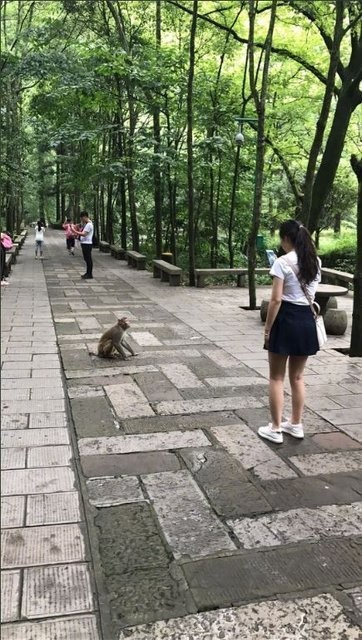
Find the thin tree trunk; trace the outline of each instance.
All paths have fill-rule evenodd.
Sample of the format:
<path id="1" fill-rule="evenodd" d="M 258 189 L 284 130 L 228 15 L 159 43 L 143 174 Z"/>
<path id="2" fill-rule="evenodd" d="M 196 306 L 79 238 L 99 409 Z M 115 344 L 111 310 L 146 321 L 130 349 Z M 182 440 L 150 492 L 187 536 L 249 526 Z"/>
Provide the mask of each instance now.
<path id="1" fill-rule="evenodd" d="M 257 72 L 255 74 L 254 45 L 254 33 L 256 9 L 255 0 L 249 0 L 250 41 L 249 58 L 249 70 L 250 86 L 258 116 L 257 141 L 255 172 L 255 180 L 253 210 L 251 229 L 248 240 L 248 268 L 249 290 L 249 303 L 250 309 L 256 309 L 256 292 L 255 279 L 256 257 L 256 240 L 260 225 L 261 213 L 264 164 L 265 142 L 265 107 L 267 92 L 271 48 L 276 14 L 277 0 L 272 0 L 268 33 L 265 42 L 265 46 L 263 52 L 265 57 L 264 62 L 262 76 L 260 96 L 256 86 Z"/>
<path id="2" fill-rule="evenodd" d="M 351 340 L 349 354 L 350 357 L 362 357 L 362 157 L 358 160 L 356 156 L 352 155 L 350 163 L 358 181 L 357 227 L 357 250 L 356 267 L 354 277 L 354 289 L 353 304 L 352 325 Z"/>
<path id="3" fill-rule="evenodd" d="M 330 55 L 330 59 L 324 96 L 319 118 L 317 122 L 315 134 L 310 151 L 304 184 L 304 194 L 302 204 L 301 218 L 307 226 L 309 221 L 316 164 L 322 144 L 331 104 L 332 98 L 334 94 L 335 79 L 340 58 L 340 48 L 343 32 L 344 0 L 335 0 L 336 4 L 336 16 L 333 40 Z"/>
<path id="4" fill-rule="evenodd" d="M 160 109 L 157 96 L 155 96 L 155 104 L 153 110 L 154 151 L 154 195 L 155 217 L 155 240 L 156 258 L 161 258 L 162 250 L 162 192 L 161 171 L 160 164 L 161 160 L 160 156 L 161 152 L 161 139 L 160 116 Z M 161 0 L 156 0 L 156 44 L 157 54 L 158 56 L 161 45 Z"/>
<path id="5" fill-rule="evenodd" d="M 195 240 L 194 207 L 193 161 L 193 88 L 195 57 L 195 41 L 197 21 L 198 0 L 193 0 L 193 11 L 190 36 L 190 46 L 188 82 L 187 91 L 187 148 L 188 168 L 187 172 L 188 180 L 188 231 L 189 253 L 189 282 L 190 286 L 195 286 Z"/>

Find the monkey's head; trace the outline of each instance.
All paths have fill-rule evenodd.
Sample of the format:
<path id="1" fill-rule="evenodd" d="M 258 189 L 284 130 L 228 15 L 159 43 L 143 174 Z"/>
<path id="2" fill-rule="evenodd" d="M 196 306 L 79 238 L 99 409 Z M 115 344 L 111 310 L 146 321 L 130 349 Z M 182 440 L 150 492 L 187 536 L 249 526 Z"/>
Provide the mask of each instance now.
<path id="1" fill-rule="evenodd" d="M 128 322 L 126 317 L 122 317 L 122 318 L 118 320 L 118 325 L 124 330 L 128 329 L 130 326 Z"/>

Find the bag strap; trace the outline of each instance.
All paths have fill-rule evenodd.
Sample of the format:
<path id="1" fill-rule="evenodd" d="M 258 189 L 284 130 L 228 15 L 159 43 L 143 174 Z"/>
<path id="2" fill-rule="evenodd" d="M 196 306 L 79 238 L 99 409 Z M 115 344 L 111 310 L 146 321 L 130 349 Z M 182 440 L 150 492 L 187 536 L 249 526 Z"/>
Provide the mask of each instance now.
<path id="1" fill-rule="evenodd" d="M 315 301 L 314 302 L 309 294 L 309 293 L 305 284 L 300 278 L 299 273 L 294 265 L 290 262 L 284 257 L 282 258 L 284 262 L 290 267 L 296 276 L 303 292 L 305 296 L 308 301 L 310 307 L 315 318 L 319 315 L 320 309 L 319 305 Z M 318 306 L 318 311 L 316 311 L 314 304 L 317 308 Z"/>

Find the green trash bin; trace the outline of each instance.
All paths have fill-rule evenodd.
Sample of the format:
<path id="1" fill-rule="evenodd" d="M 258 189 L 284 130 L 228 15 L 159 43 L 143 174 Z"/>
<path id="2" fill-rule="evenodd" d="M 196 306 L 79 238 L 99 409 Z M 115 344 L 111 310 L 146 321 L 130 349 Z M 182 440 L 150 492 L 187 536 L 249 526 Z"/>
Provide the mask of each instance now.
<path id="1" fill-rule="evenodd" d="M 257 235 L 256 242 L 256 247 L 258 251 L 266 249 L 265 248 L 265 239 L 263 235 Z"/>

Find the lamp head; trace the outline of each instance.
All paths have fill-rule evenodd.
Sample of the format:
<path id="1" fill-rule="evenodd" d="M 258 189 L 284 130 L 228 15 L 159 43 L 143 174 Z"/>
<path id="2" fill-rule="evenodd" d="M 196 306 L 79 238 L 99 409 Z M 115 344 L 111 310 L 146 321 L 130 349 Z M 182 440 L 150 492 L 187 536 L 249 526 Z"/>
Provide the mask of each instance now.
<path id="1" fill-rule="evenodd" d="M 237 146 L 242 146 L 244 143 L 244 137 L 242 133 L 240 132 L 238 132 L 235 136 L 235 142 Z"/>

